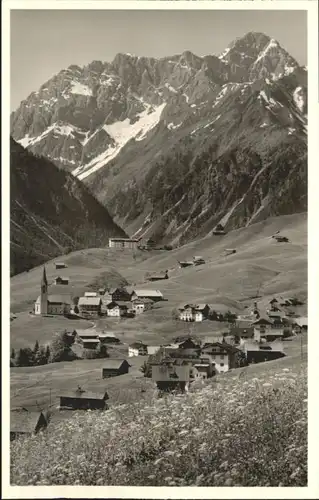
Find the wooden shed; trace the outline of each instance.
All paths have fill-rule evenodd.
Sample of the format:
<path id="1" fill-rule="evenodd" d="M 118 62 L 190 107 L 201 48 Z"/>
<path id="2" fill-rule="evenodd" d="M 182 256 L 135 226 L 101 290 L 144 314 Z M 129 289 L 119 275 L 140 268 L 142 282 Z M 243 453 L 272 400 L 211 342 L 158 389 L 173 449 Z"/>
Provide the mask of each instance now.
<path id="1" fill-rule="evenodd" d="M 107 392 L 100 393 L 96 393 L 89 391 L 84 390 L 79 387 L 76 391 L 67 393 L 60 395 L 60 408 L 74 410 L 104 410 L 108 408 L 106 402 L 109 398 Z"/>
<path id="2" fill-rule="evenodd" d="M 10 440 L 16 439 L 17 437 L 30 436 L 34 434 L 47 427 L 47 420 L 42 412 L 35 412 L 25 411 L 10 411 Z"/>
<path id="3" fill-rule="evenodd" d="M 109 358 L 105 360 L 105 365 L 102 369 L 102 378 L 107 378 L 117 376 L 128 373 L 131 365 L 130 366 L 126 359 L 113 359 Z"/>

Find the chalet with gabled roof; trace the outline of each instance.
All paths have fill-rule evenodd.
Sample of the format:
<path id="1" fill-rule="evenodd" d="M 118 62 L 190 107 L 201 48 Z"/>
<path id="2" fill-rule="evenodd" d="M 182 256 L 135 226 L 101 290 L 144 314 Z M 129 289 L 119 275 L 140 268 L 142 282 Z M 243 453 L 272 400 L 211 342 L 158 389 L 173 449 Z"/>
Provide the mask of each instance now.
<path id="1" fill-rule="evenodd" d="M 129 349 L 128 351 L 129 357 L 138 356 L 146 356 L 147 354 L 147 345 L 144 343 L 140 341 L 137 341 L 129 345 Z"/>
<path id="2" fill-rule="evenodd" d="M 240 352 L 241 351 L 232 345 L 224 343 L 217 342 L 204 345 L 202 351 L 201 358 L 209 358 L 212 362 L 217 373 L 221 373 L 237 367 L 238 365 L 237 359 Z"/>
<path id="3" fill-rule="evenodd" d="M 102 305 L 101 297 L 80 297 L 78 303 L 78 307 L 80 315 L 81 314 L 92 316 L 100 315 L 101 311 L 101 303 Z"/>
<path id="4" fill-rule="evenodd" d="M 107 378 L 122 375 L 128 373 L 131 365 L 130 366 L 126 359 L 114 359 L 108 358 L 105 360 L 105 364 L 102 369 L 102 378 Z"/>
<path id="5" fill-rule="evenodd" d="M 116 302 L 119 301 L 130 301 L 131 297 L 131 294 L 123 287 L 116 287 L 118 288 L 113 288 L 109 290 L 109 293 L 112 299 L 112 301 Z"/>
<path id="6" fill-rule="evenodd" d="M 133 302 L 137 299 L 142 299 L 140 298 L 146 299 L 150 299 L 155 302 L 160 301 L 164 299 L 163 295 L 159 290 L 145 289 L 136 289 L 132 292 L 131 297 L 131 301 Z"/>
<path id="7" fill-rule="evenodd" d="M 67 392 L 60 395 L 60 408 L 74 410 L 103 410 L 107 409 L 107 404 L 106 402 L 109 398 L 107 392 L 99 393 L 84 390 L 79 386 L 76 391 L 72 392 Z"/>
<path id="8" fill-rule="evenodd" d="M 20 411 L 10 411 L 10 440 L 13 440 L 19 437 L 30 436 L 39 432 L 47 427 L 47 420 L 42 412 Z"/>

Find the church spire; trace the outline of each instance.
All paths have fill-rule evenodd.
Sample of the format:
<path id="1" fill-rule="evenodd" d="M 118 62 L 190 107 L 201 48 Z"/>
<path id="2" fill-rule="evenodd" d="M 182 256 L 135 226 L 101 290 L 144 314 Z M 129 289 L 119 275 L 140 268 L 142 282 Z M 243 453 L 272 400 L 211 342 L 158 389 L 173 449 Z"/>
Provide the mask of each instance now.
<path id="1" fill-rule="evenodd" d="M 46 274 L 46 270 L 44 265 L 43 271 L 43 275 L 42 278 L 41 285 L 47 287 L 48 285 Z"/>

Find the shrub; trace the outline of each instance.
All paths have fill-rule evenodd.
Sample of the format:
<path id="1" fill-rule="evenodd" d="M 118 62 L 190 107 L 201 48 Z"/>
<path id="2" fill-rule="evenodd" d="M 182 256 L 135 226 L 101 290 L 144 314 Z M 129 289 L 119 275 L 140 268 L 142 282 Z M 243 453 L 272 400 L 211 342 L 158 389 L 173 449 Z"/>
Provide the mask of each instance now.
<path id="1" fill-rule="evenodd" d="M 72 350 L 71 345 L 71 341 L 66 331 L 63 332 L 55 333 L 50 345 L 50 354 L 49 363 L 64 361 L 72 361 L 78 358 Z"/>
<path id="2" fill-rule="evenodd" d="M 26 347 L 28 348 L 21 348 L 16 356 L 16 366 L 22 367 L 33 366 L 34 364 L 34 354 L 30 347 Z"/>

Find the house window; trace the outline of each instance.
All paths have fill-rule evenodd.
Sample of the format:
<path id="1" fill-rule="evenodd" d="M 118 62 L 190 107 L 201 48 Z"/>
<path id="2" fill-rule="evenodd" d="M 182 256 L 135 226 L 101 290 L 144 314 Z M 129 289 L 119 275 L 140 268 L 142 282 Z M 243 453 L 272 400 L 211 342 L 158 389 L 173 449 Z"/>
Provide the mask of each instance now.
<path id="1" fill-rule="evenodd" d="M 220 363 L 220 366 L 223 367 L 224 365 L 224 363 Z"/>

